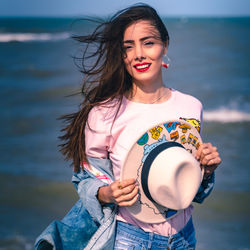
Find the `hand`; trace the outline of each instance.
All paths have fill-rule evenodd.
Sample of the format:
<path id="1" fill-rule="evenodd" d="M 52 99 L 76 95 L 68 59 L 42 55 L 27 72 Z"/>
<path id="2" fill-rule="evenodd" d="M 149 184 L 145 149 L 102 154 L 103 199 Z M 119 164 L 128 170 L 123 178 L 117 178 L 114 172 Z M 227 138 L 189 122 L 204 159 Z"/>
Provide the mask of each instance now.
<path id="1" fill-rule="evenodd" d="M 102 186 L 104 187 L 99 188 L 98 195 L 98 200 L 103 203 L 114 203 L 120 206 L 132 206 L 136 201 L 138 197 L 138 187 L 136 184 L 135 179 L 129 179 L 121 181 L 118 180 L 107 186 Z"/>
<path id="2" fill-rule="evenodd" d="M 213 172 L 218 166 L 221 163 L 221 159 L 218 152 L 216 147 L 215 147 L 210 143 L 204 143 L 200 145 L 196 153 L 196 159 L 199 160 L 201 165 L 204 166 L 204 176 L 206 177 L 212 174 Z"/>

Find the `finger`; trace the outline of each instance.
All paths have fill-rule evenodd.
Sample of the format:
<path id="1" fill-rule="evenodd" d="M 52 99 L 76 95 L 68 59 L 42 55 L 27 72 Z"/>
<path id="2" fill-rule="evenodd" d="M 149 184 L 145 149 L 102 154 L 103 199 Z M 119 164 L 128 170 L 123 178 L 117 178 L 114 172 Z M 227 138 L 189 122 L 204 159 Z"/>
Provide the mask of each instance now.
<path id="1" fill-rule="evenodd" d="M 200 163 L 203 165 L 211 165 L 217 163 L 215 162 L 216 158 L 218 158 L 219 155 L 218 152 L 213 152 L 211 153 L 202 155 L 201 160 L 200 158 Z M 214 161 L 212 164 L 211 161 Z"/>
<path id="2" fill-rule="evenodd" d="M 126 186 L 121 182 L 117 181 L 113 188 L 112 193 L 114 198 L 116 199 L 121 196 L 124 195 L 131 193 L 137 185 L 135 183 L 133 184 L 127 185 L 127 184 L 126 182 Z"/>
<path id="3" fill-rule="evenodd" d="M 119 180 L 116 180 L 116 181 L 111 184 L 110 183 L 110 187 L 112 191 L 112 192 L 116 192 L 115 191 L 122 188 L 121 183 Z"/>
<path id="4" fill-rule="evenodd" d="M 204 146 L 202 145 L 204 144 L 201 144 L 196 152 L 195 158 L 198 160 L 200 159 L 201 153 Z"/>
<path id="5" fill-rule="evenodd" d="M 138 186 L 136 184 L 132 184 L 132 185 L 127 186 L 121 190 L 122 195 L 125 195 L 131 193 L 135 188 L 136 187 Z"/>
<path id="6" fill-rule="evenodd" d="M 216 169 L 221 162 L 221 161 L 220 157 L 215 158 L 217 159 L 213 159 L 209 161 L 207 165 L 204 166 L 204 169 L 205 175 L 211 175 Z"/>
<path id="7" fill-rule="evenodd" d="M 203 153 L 205 149 L 210 148 L 208 147 L 212 144 L 210 143 L 202 143 L 199 147 L 196 153 L 196 159 L 199 160 L 200 159 L 202 154 L 205 154 Z"/>
<path id="8" fill-rule="evenodd" d="M 202 151 L 201 155 L 205 156 L 209 154 L 217 152 L 218 154 L 217 149 L 216 147 L 206 147 L 208 148 L 204 148 Z"/>
<path id="9" fill-rule="evenodd" d="M 217 165 L 217 166 L 221 163 L 221 159 L 218 155 L 218 157 L 210 159 L 207 164 L 207 166 Z"/>
<path id="10" fill-rule="evenodd" d="M 116 189 L 120 189 L 120 190 L 129 185 L 134 184 L 135 184 L 135 179 L 128 179 L 123 181 L 117 180 L 111 184 L 111 187 L 113 191 L 118 190 Z"/>
<path id="11" fill-rule="evenodd" d="M 121 182 L 118 180 L 114 182 L 110 185 L 110 192 L 113 200 L 115 201 L 115 199 L 121 195 L 122 195 L 122 191 L 121 193 L 122 187 Z"/>
<path id="12" fill-rule="evenodd" d="M 120 181 L 118 182 L 118 186 L 117 186 L 119 190 L 120 188 L 120 191 L 123 187 Z"/>
<path id="13" fill-rule="evenodd" d="M 129 201 L 124 201 L 119 203 L 118 205 L 121 206 L 131 206 L 138 200 L 139 194 L 137 194 L 134 198 Z"/>
<path id="14" fill-rule="evenodd" d="M 136 183 L 136 180 L 133 178 L 129 179 L 126 179 L 122 181 L 120 181 L 120 187 L 124 188 L 128 186 Z"/>
<path id="15" fill-rule="evenodd" d="M 200 162 L 201 162 L 205 160 L 210 160 L 211 156 L 215 158 L 220 154 L 217 152 L 217 148 L 215 147 L 211 147 L 213 146 L 208 145 L 208 147 L 204 147 L 201 152 L 200 155 L 200 160 L 199 158 Z M 207 163 L 203 163 L 201 164 L 205 164 Z"/>
<path id="16" fill-rule="evenodd" d="M 130 193 L 119 196 L 116 200 L 117 203 L 119 204 L 121 202 L 129 201 L 133 199 L 138 193 L 138 189 L 139 190 L 137 186 L 130 192 Z"/>
<path id="17" fill-rule="evenodd" d="M 136 187 L 138 191 L 138 186 L 135 184 L 131 184 L 133 185 L 130 185 L 122 189 L 116 190 L 113 192 L 113 195 L 116 200 L 116 201 L 121 197 L 126 195 L 129 194 L 134 191 L 134 190 Z"/>

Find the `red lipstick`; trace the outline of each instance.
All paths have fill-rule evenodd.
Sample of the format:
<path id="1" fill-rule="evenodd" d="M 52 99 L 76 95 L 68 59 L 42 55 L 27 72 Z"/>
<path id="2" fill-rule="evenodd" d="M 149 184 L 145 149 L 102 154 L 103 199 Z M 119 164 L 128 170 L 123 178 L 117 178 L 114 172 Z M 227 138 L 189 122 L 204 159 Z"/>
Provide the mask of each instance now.
<path id="1" fill-rule="evenodd" d="M 139 63 L 134 65 L 133 67 L 139 72 L 144 72 L 148 70 L 150 68 L 151 64 L 152 63 L 143 62 L 145 63 Z"/>

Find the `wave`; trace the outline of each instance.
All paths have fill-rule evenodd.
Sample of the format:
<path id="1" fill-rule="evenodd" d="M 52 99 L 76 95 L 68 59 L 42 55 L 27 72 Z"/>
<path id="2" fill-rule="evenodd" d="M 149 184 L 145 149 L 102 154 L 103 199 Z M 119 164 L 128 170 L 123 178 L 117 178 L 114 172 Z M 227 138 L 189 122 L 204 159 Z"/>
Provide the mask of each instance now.
<path id="1" fill-rule="evenodd" d="M 68 39 L 70 37 L 69 33 L 65 32 L 60 32 L 62 33 L 0 33 L 0 42 L 4 43 L 17 41 L 20 42 L 26 42 L 41 41 L 39 42 L 46 41 L 55 41 Z"/>
<path id="2" fill-rule="evenodd" d="M 203 117 L 204 115 L 204 121 L 215 122 L 229 123 L 234 122 L 249 122 L 250 120 L 250 113 L 234 109 L 230 109 L 222 107 L 221 108 L 213 110 L 208 111 L 204 111 Z"/>

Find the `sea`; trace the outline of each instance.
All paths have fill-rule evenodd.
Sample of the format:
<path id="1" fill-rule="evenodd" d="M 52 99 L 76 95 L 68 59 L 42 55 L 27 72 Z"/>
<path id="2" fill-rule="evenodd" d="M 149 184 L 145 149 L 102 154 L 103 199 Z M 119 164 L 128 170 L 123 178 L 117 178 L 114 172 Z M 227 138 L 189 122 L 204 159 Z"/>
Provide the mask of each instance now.
<path id="1" fill-rule="evenodd" d="M 71 162 L 65 160 L 58 150 L 59 138 L 64 124 L 58 118 L 62 115 L 77 111 L 82 100 L 81 91 L 82 76 L 80 58 L 83 51 L 83 46 L 71 38 L 72 36 L 85 34 L 92 31 L 96 24 L 83 21 L 80 17 L 68 18 L 0 18 L 0 249 L 27 250 L 32 249 L 36 237 L 54 220 L 60 220 L 79 198 L 71 182 L 72 171 Z M 197 97 L 203 104 L 203 141 L 212 143 L 217 147 L 223 161 L 216 171 L 216 183 L 213 191 L 203 204 L 194 204 L 195 208 L 193 218 L 196 230 L 197 249 L 202 250 L 216 249 L 239 250 L 250 249 L 250 94 L 250 17 L 234 18 L 163 18 L 170 35 L 168 54 L 170 61 L 169 69 L 164 69 L 164 82 L 167 86 Z"/>

